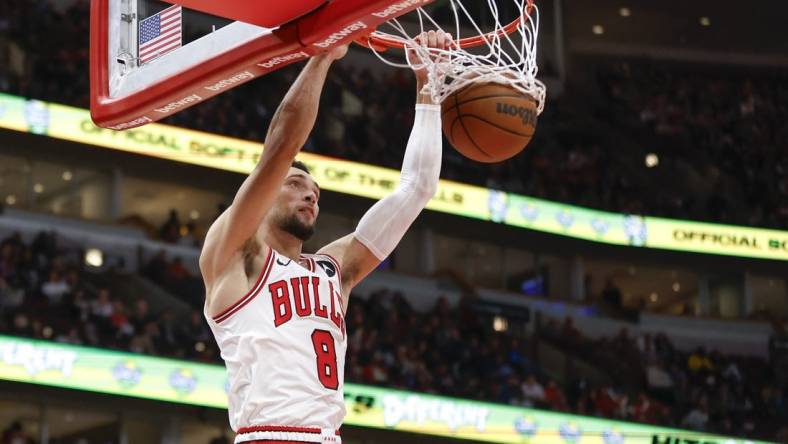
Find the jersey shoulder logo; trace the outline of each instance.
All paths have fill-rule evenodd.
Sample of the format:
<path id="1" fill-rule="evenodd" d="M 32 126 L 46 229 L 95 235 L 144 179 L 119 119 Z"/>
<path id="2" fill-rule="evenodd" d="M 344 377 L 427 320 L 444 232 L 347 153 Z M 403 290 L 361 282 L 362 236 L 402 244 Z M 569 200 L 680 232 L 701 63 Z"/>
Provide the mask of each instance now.
<path id="1" fill-rule="evenodd" d="M 322 268 L 326 275 L 330 278 L 334 277 L 336 274 L 336 269 L 333 263 L 327 260 L 317 260 L 316 263 Z"/>

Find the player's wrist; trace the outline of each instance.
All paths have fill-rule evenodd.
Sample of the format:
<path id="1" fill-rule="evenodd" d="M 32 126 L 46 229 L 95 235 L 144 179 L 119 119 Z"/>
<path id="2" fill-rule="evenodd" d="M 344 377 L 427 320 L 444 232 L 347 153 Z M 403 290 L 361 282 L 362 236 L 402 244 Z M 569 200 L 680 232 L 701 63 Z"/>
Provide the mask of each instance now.
<path id="1" fill-rule="evenodd" d="M 427 84 L 426 79 L 425 81 L 417 80 L 416 95 L 416 102 L 419 104 L 434 104 L 432 96 L 430 93 L 428 88 L 426 88 Z"/>
<path id="2" fill-rule="evenodd" d="M 328 53 L 322 53 L 311 58 L 308 63 L 319 66 L 328 68 L 333 62 L 335 60 L 331 57 L 330 57 Z"/>
<path id="3" fill-rule="evenodd" d="M 417 97 L 416 103 L 420 105 L 436 105 L 431 95 L 429 94 L 418 94 Z"/>

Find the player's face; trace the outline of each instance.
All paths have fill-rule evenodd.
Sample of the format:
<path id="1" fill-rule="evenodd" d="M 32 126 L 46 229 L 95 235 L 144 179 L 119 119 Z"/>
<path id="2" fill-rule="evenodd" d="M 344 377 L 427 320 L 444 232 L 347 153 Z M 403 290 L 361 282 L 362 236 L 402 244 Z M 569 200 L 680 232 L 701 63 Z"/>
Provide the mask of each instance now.
<path id="1" fill-rule="evenodd" d="M 281 229 L 304 241 L 308 240 L 314 232 L 316 222 L 319 212 L 318 202 L 320 195 L 320 189 L 310 175 L 303 171 L 295 168 L 291 168 L 281 190 L 278 200 L 276 222 Z"/>

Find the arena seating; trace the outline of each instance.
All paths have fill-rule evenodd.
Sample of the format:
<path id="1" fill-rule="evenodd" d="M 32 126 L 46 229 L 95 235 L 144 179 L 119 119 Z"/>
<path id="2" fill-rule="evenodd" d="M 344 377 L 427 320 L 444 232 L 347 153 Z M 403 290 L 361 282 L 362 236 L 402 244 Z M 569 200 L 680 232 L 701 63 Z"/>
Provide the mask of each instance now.
<path id="1" fill-rule="evenodd" d="M 732 434 L 763 436 L 764 430 L 773 430 L 787 412 L 785 394 L 775 386 L 769 365 L 764 359 L 735 357 L 700 349 L 687 354 L 676 349 L 666 335 L 641 335 L 631 338 L 625 329 L 613 338 L 590 339 L 574 326 L 572 318 L 547 320 L 528 336 L 495 331 L 468 299 L 453 307 L 444 299 L 436 296 L 434 307 L 425 311 L 415 310 L 403 295 L 383 288 L 365 298 L 353 298 L 347 321 L 349 341 L 346 377 L 349 381 L 480 400 Z M 83 269 L 78 252 L 60 246 L 55 235 L 42 232 L 31 242 L 24 242 L 17 233 L 0 241 L 0 333 L 206 362 L 220 362 L 218 352 L 200 308 L 154 311 L 146 293 L 132 298 L 116 296 L 125 293 L 123 288 L 100 285 L 122 279 L 105 279 Z M 546 343 L 611 376 L 608 383 L 595 383 L 580 372 L 559 383 L 540 363 L 539 345 Z M 179 268 L 158 255 L 144 267 L 148 276 L 157 269 L 162 279 L 184 278 Z M 112 269 L 104 273 L 121 273 Z"/>

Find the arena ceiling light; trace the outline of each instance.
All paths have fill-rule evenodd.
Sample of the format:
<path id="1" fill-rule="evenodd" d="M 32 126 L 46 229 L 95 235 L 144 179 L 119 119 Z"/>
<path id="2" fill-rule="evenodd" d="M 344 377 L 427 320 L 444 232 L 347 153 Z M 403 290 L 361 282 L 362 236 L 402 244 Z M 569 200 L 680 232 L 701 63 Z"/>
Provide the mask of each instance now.
<path id="1" fill-rule="evenodd" d="M 654 153 L 650 153 L 646 155 L 645 159 L 645 163 L 646 167 L 651 168 L 653 168 L 659 165 L 659 158 L 657 154 Z"/>
<path id="2" fill-rule="evenodd" d="M 701 26 L 707 27 L 711 25 L 711 21 L 709 17 L 705 16 L 701 16 L 703 17 L 700 17 L 699 22 Z"/>
<path id="3" fill-rule="evenodd" d="M 622 17 L 629 17 L 631 16 L 631 12 L 630 8 L 626 7 L 623 7 L 619 9 L 619 15 Z"/>
<path id="4" fill-rule="evenodd" d="M 592 28 L 592 33 L 596 35 L 600 35 L 604 34 L 605 31 L 603 26 L 601 25 L 594 25 Z"/>
<path id="5" fill-rule="evenodd" d="M 493 329 L 497 332 L 504 332 L 508 330 L 508 321 L 505 317 L 498 315 L 500 316 L 495 316 L 493 319 Z"/>
<path id="6" fill-rule="evenodd" d="M 86 264 L 92 267 L 99 268 L 104 264 L 103 252 L 99 249 L 95 248 L 90 248 L 86 250 L 84 259 Z"/>

